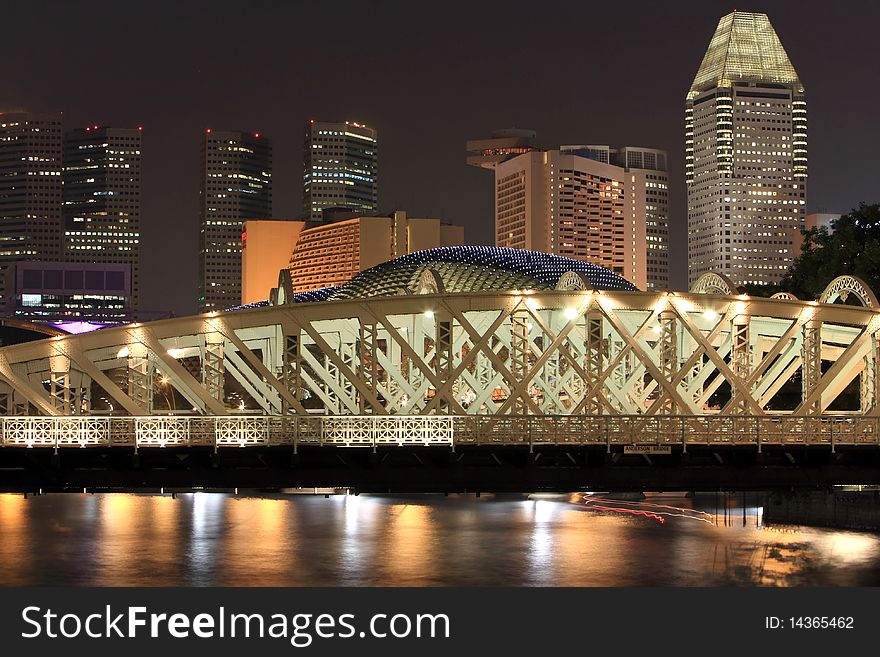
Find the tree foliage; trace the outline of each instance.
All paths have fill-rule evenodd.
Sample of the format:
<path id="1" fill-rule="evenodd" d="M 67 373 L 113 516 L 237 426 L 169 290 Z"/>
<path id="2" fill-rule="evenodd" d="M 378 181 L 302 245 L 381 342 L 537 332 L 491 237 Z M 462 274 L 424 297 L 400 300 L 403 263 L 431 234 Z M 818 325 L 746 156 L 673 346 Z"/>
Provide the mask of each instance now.
<path id="1" fill-rule="evenodd" d="M 780 283 L 765 285 L 746 284 L 739 287 L 743 292 L 752 296 L 768 297 L 779 291 L 789 291 L 802 300 L 817 299 L 834 278 L 846 274 L 853 275 L 865 281 L 875 293 L 880 292 L 880 204 L 870 204 L 861 203 L 859 207 L 833 221 L 830 230 L 826 227 L 816 228 L 805 231 L 800 253 Z"/>

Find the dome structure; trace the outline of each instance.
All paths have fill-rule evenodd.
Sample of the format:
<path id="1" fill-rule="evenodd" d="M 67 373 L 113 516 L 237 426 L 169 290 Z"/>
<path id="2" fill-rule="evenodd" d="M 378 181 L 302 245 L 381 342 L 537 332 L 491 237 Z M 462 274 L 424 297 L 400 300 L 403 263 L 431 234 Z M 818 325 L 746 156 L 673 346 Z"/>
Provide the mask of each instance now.
<path id="1" fill-rule="evenodd" d="M 556 288 L 564 274 L 571 272 L 581 275 L 587 288 L 599 290 L 638 290 L 635 286 L 621 276 L 605 268 L 583 261 L 547 253 L 490 246 L 449 246 L 414 252 L 386 262 L 366 270 L 345 284 L 329 291 L 327 301 L 397 295 L 403 293 L 434 292 L 457 293 L 527 289 L 542 290 Z"/>

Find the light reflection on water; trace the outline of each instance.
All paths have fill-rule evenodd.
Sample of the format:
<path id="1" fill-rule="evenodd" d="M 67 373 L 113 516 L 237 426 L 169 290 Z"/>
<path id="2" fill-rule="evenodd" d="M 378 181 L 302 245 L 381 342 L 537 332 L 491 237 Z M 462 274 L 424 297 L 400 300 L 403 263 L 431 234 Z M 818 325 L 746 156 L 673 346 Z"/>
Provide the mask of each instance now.
<path id="1" fill-rule="evenodd" d="M 98 586 L 175 585 L 267 586 L 274 585 L 411 586 L 460 585 L 629 586 L 769 585 L 880 585 L 880 535 L 804 527 L 760 527 L 760 507 L 694 510 L 690 500 L 619 501 L 593 500 L 600 510 L 582 496 L 505 500 L 459 497 L 282 496 L 253 498 L 213 494 L 185 494 L 172 496 L 66 494 L 31 497 L 0 495 L 0 585 L 94 585 Z"/>

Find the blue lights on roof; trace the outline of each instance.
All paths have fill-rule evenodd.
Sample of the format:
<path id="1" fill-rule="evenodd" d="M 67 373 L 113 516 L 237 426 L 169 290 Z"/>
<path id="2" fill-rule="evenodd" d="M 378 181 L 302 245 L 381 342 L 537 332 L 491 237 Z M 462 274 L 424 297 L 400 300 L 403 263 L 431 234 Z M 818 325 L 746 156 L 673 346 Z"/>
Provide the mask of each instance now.
<path id="1" fill-rule="evenodd" d="M 362 272 L 352 280 L 333 291 L 328 298 L 332 300 L 397 295 L 403 290 L 414 291 L 420 274 L 428 267 L 440 275 L 447 293 L 494 291 L 530 288 L 538 290 L 555 288 L 561 276 L 568 271 L 580 272 L 595 289 L 634 291 L 638 289 L 621 276 L 603 267 L 579 260 L 547 253 L 491 246 L 449 246 L 414 252 L 381 264 Z"/>

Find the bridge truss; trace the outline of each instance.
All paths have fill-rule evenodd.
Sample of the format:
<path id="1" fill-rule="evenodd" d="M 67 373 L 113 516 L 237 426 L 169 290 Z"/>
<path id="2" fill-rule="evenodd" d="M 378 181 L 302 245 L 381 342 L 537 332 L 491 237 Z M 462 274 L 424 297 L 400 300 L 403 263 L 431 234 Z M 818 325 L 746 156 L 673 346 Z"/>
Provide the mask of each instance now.
<path id="1" fill-rule="evenodd" d="M 475 440 L 522 429 L 524 435 L 546 435 L 546 426 L 567 427 L 553 434 L 635 442 L 666 436 L 677 442 L 735 432 L 754 440 L 794 440 L 797 434 L 831 440 L 835 427 L 854 441 L 876 442 L 880 378 L 877 373 L 880 314 L 876 298 L 866 285 L 851 275 L 834 280 L 819 301 L 800 301 L 789 295 L 770 299 L 741 296 L 722 275 L 707 274 L 687 293 L 591 291 L 581 275 L 565 274 L 556 290 L 446 294 L 427 283 L 415 294 L 355 300 L 293 304 L 165 320 L 0 348 L 0 409 L 3 444 L 41 446 L 108 444 L 124 439 L 142 444 L 256 444 L 283 441 L 323 441 L 369 425 L 372 444 L 385 429 L 397 437 L 410 422 L 413 436 L 464 437 Z M 860 305 L 833 303 L 856 299 Z"/>

